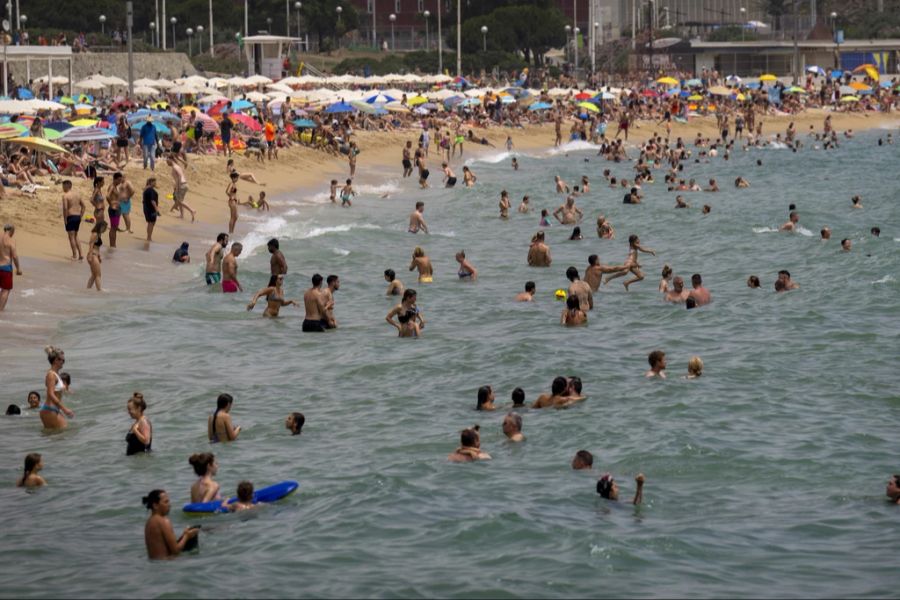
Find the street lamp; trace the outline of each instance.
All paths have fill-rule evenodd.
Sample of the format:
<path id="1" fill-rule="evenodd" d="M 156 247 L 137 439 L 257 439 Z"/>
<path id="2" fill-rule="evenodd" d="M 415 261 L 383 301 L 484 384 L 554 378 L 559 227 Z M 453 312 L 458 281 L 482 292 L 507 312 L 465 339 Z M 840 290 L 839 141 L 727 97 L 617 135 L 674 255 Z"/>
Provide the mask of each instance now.
<path id="1" fill-rule="evenodd" d="M 188 56 L 190 57 L 192 54 L 192 36 L 194 32 L 194 31 L 191 27 L 187 28 L 185 33 L 188 37 L 189 41 L 189 49 Z"/>
<path id="2" fill-rule="evenodd" d="M 396 50 L 395 43 L 395 39 L 394 26 L 396 19 L 396 14 L 391 13 L 389 16 L 389 20 L 391 24 L 391 50 L 394 51 Z"/>
<path id="3" fill-rule="evenodd" d="M 156 26 L 155 22 L 151 21 L 149 24 L 150 31 L 151 35 L 151 44 L 152 44 L 158 47 L 158 43 L 156 40 L 155 34 Z"/>
<path id="4" fill-rule="evenodd" d="M 300 11 L 302 7 L 302 2 L 298 1 L 294 3 L 294 7 L 296 11 L 297 17 L 297 34 L 298 40 L 301 36 L 300 27 Z"/>
<path id="5" fill-rule="evenodd" d="M 340 38 L 338 37 L 338 31 L 341 27 L 341 17 L 343 10 L 342 6 L 338 5 L 336 8 L 337 16 L 337 22 L 336 33 L 337 40 L 336 40 L 338 48 L 340 48 Z"/>
<path id="6" fill-rule="evenodd" d="M 196 27 L 196 31 L 198 35 L 198 55 L 203 53 L 202 47 L 203 35 L 204 28 L 201 24 Z"/>
<path id="7" fill-rule="evenodd" d="M 600 27 L 600 23 L 595 21 L 593 24 L 591 50 L 591 69 L 592 75 L 596 70 L 596 65 L 597 43 L 597 34 Z"/>
<path id="8" fill-rule="evenodd" d="M 565 25 L 566 39 L 566 55 L 568 59 L 569 53 L 568 48 L 569 50 L 570 37 L 572 29 L 571 25 L 566 24 L 568 25 Z"/>
<path id="9" fill-rule="evenodd" d="M 176 48 L 176 31 L 175 27 L 177 23 L 177 18 L 173 16 L 169 19 L 172 26 L 172 49 L 175 50 Z"/>
<path id="10" fill-rule="evenodd" d="M 25 14 L 21 14 L 19 18 L 20 22 L 20 27 L 23 31 L 25 29 L 28 18 Z"/>
<path id="11" fill-rule="evenodd" d="M 740 7 L 740 23 L 742 35 L 742 43 L 745 39 L 746 21 L 746 7 Z"/>
<path id="12" fill-rule="evenodd" d="M 580 32 L 580 28 L 576 26 L 573 28 L 574 56 L 574 64 L 576 81 L 577 83 L 578 71 L 578 36 Z M 651 44 L 652 46 L 652 39 Z"/>
<path id="13" fill-rule="evenodd" d="M 429 29 L 429 23 L 430 11 L 426 10 L 422 13 L 426 21 L 426 51 L 430 50 Z"/>
<path id="14" fill-rule="evenodd" d="M 837 71 L 840 67 L 840 59 L 839 42 L 836 29 L 836 20 L 839 15 L 835 12 L 831 12 L 830 16 L 832 23 L 832 35 L 835 45 L 834 68 Z"/>
<path id="15" fill-rule="evenodd" d="M 273 21 L 271 17 L 267 17 L 266 21 L 267 23 L 267 33 L 271 34 L 271 26 Z"/>
<path id="16" fill-rule="evenodd" d="M 105 35 L 105 23 L 107 19 L 106 16 L 101 14 L 99 17 L 99 21 L 101 26 L 101 35 Z"/>
<path id="17" fill-rule="evenodd" d="M 486 52 L 486 36 L 488 32 L 488 27 L 483 25 L 480 29 L 483 37 L 483 51 Z"/>

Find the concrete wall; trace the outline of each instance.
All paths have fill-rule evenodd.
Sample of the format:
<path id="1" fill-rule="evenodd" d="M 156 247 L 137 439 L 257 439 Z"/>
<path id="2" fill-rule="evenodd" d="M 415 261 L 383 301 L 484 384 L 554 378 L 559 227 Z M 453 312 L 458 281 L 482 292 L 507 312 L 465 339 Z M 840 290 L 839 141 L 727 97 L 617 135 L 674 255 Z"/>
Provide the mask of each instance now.
<path id="1" fill-rule="evenodd" d="M 134 53 L 134 79 L 146 77 L 154 79 L 158 76 L 169 79 L 196 74 L 196 70 L 184 53 L 161 52 L 159 53 Z M 103 75 L 116 76 L 127 80 L 128 72 L 127 52 L 120 53 L 83 53 L 73 54 L 73 72 L 74 81 L 78 81 L 101 71 Z M 32 79 L 47 75 L 47 61 L 31 61 L 30 74 Z M 16 81 L 26 81 L 26 64 L 22 62 L 10 63 L 12 74 Z M 54 75 L 68 76 L 68 65 L 63 61 L 54 61 L 53 66 Z"/>

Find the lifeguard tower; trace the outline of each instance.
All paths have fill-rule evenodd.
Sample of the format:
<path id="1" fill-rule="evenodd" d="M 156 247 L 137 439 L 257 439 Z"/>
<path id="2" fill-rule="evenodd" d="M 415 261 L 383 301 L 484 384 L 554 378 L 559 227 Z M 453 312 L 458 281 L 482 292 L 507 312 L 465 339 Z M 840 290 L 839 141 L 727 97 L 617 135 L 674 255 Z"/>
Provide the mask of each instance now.
<path id="1" fill-rule="evenodd" d="M 291 44 L 300 42 L 299 38 L 269 35 L 256 35 L 243 38 L 244 50 L 249 66 L 247 75 L 261 75 L 273 79 L 278 79 L 282 77 L 282 66 L 284 56 Z"/>

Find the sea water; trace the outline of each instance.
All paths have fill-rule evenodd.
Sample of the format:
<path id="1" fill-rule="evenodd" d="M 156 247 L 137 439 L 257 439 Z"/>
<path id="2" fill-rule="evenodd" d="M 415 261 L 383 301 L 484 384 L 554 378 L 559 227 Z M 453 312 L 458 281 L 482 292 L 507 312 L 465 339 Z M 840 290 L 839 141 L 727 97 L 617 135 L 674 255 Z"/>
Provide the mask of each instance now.
<path id="1" fill-rule="evenodd" d="M 427 192 L 390 171 L 378 175 L 348 209 L 332 204 L 316 190 L 279 198 L 277 215 L 253 217 L 239 271 L 246 293 L 228 296 L 206 289 L 200 259 L 179 279 L 145 295 L 104 294 L 90 315 L 62 320 L 47 341 L 64 348 L 75 391 L 66 401 L 78 414 L 64 433 L 43 434 L 36 413 L 0 419 L 1 597 L 318 596 L 566 597 L 571 596 L 890 596 L 897 591 L 896 538 L 900 509 L 884 501 L 886 477 L 900 470 L 898 386 L 900 234 L 896 176 L 900 147 L 877 147 L 874 133 L 844 142 L 837 151 L 766 149 L 734 153 L 730 162 L 687 163 L 684 177 L 717 178 L 723 192 L 684 194 L 692 209 L 676 211 L 659 170 L 641 205 L 622 205 L 623 190 L 605 185 L 602 169 L 632 180 L 632 164 L 606 162 L 584 146 L 518 155 L 519 172 L 500 153 L 468 162 L 479 179 L 476 188 L 441 189 L 437 167 Z M 277 235 L 289 262 L 286 297 L 300 299 L 312 273 L 340 275 L 335 312 L 339 329 L 323 334 L 301 334 L 302 309 L 287 307 L 276 321 L 245 310 L 249 295 L 268 282 L 267 238 Z M 187 456 L 204 450 L 216 453 L 223 493 L 245 478 L 260 487 L 290 478 L 301 482 L 295 495 L 246 517 L 184 517 L 180 510 L 195 479 Z M 570 264 L 583 273 L 590 253 L 611 264 L 624 261 L 631 232 L 658 255 L 641 255 L 646 278 L 626 293 L 619 278 L 599 291 L 586 328 L 563 329 L 554 290 L 568 285 L 564 272 Z M 554 265 L 538 270 L 525 264 L 529 239 L 538 228 L 539 212 L 498 220 L 499 193 L 508 189 L 514 206 L 528 193 L 533 207 L 554 209 L 565 200 L 553 192 L 556 173 L 571 183 L 589 175 L 592 191 L 577 201 L 585 213 L 582 241 L 569 241 L 570 225 L 546 229 Z M 175 529 L 202 522 L 199 553 L 170 562 L 148 563 L 142 535 L 146 514 L 139 499 L 154 487 L 170 492 Z M 579 375 L 589 400 L 568 410 L 523 411 L 525 444 L 505 443 L 500 427 L 513 387 L 523 387 L 529 404 L 559 375 Z M 5 348 L 2 372 L 4 403 L 23 403 L 28 389 L 42 389 L 45 360 L 39 344 Z M 390 267 L 417 296 L 427 324 L 420 339 L 400 339 L 383 318 L 397 300 L 386 297 L 382 272 Z M 686 279 L 699 272 L 715 300 L 693 312 L 662 302 L 656 286 L 664 263 Z M 154 429 L 153 454 L 126 458 L 124 438 L 130 423 L 124 404 L 135 390 L 143 392 Z M 209 445 L 205 423 L 222 391 L 234 395 L 233 419 L 244 428 L 237 443 Z M 478 422 L 490 462 L 451 465 L 445 458 L 458 444 L 460 430 Z M 12 486 L 27 452 L 42 452 L 49 486 L 32 494 Z M 435 265 L 434 283 L 420 286 L 407 268 L 416 245 L 423 246 Z M 598 498 L 594 483 L 603 472 L 613 473 L 622 489 L 619 504 Z M 648 352 L 667 352 L 669 379 L 645 380 Z M 431 235 L 407 234 L 408 213 L 422 199 Z M 478 269 L 478 282 L 459 281 L 454 255 L 460 249 Z M 476 390 L 491 384 L 501 410 L 476 413 Z M 778 269 L 788 269 L 801 289 L 782 295 L 772 290 Z M 291 437 L 282 424 L 287 413 L 300 410 L 307 416 L 302 436 Z M 573 472 L 569 461 L 580 448 L 595 454 L 593 472 Z M 616 240 L 598 240 L 593 223 L 602 211 L 617 229 Z M 797 235 L 776 232 L 796 202 L 802 228 Z M 693 354 L 706 363 L 702 379 L 681 379 Z M 511 301 L 529 279 L 538 285 L 534 304 Z M 647 479 L 642 507 L 629 505 L 638 471 Z M 751 273 L 761 277 L 763 289 L 750 290 L 744 282 Z M 820 242 L 818 230 L 827 224 L 834 231 L 831 242 Z M 752 182 L 749 190 L 732 187 L 739 174 Z M 850 209 L 853 194 L 862 195 L 864 210 Z M 840 252 L 839 240 L 852 239 L 853 252 Z M 207 249 L 194 244 L 195 260 Z"/>

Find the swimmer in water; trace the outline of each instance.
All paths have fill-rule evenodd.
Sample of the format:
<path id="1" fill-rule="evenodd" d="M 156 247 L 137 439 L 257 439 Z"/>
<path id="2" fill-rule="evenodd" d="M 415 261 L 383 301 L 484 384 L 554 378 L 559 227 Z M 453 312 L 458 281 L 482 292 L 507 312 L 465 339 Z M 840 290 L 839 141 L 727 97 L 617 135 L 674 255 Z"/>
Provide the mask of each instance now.
<path id="1" fill-rule="evenodd" d="M 851 208 L 856 209 L 861 209 L 864 207 L 861 203 L 861 197 L 858 195 L 856 195 L 851 198 Z"/>
<path id="2" fill-rule="evenodd" d="M 208 452 L 191 454 L 188 462 L 193 468 L 199 479 L 191 486 L 190 493 L 192 503 L 207 502 L 220 498 L 220 485 L 212 478 L 217 474 L 218 466 L 214 454 Z"/>
<path id="3" fill-rule="evenodd" d="M 579 226 L 574 227 L 569 239 L 571 241 L 578 241 L 583 240 L 583 236 L 581 230 Z"/>
<path id="4" fill-rule="evenodd" d="M 602 280 L 603 274 L 618 273 L 622 273 L 627 272 L 627 268 L 623 265 L 604 265 L 600 263 L 598 255 L 595 254 L 588 257 L 589 264 L 585 271 L 584 280 L 590 287 L 592 291 L 596 292 L 599 288 Z"/>
<path id="5" fill-rule="evenodd" d="M 892 504 L 900 504 L 900 475 L 895 474 L 889 477 L 886 488 L 886 495 Z"/>
<path id="6" fill-rule="evenodd" d="M 418 325 L 420 329 L 424 328 L 425 324 L 422 314 L 416 306 L 417 292 L 413 289 L 407 289 L 404 292 L 400 303 L 390 310 L 385 319 L 388 323 L 399 331 L 403 331 L 401 325 L 394 321 L 395 316 L 399 317 L 407 314 L 411 312 L 415 315 L 414 319 Z"/>
<path id="7" fill-rule="evenodd" d="M 851 251 L 852 247 L 852 243 L 850 239 L 846 238 L 841 240 L 841 245 L 842 251 L 847 252 Z"/>
<path id="8" fill-rule="evenodd" d="M 571 462 L 571 468 L 574 470 L 592 470 L 593 461 L 593 457 L 592 453 L 586 450 L 578 450 L 575 454 Z"/>
<path id="9" fill-rule="evenodd" d="M 457 180 L 456 176 L 452 170 L 449 166 L 447 162 L 442 162 L 442 170 L 444 174 L 444 182 L 446 188 L 451 188 L 455 187 Z"/>
<path id="10" fill-rule="evenodd" d="M 38 474 L 44 467 L 41 454 L 37 453 L 31 453 L 25 456 L 23 474 L 16 482 L 17 487 L 31 488 L 40 487 L 46 485 L 46 481 Z"/>
<path id="11" fill-rule="evenodd" d="M 555 185 L 557 193 L 564 193 L 568 194 L 570 191 L 569 186 L 561 179 L 559 175 L 555 175 Z"/>
<path id="12" fill-rule="evenodd" d="M 477 397 L 476 410 L 483 411 L 492 411 L 497 409 L 494 405 L 495 396 L 491 386 L 481 386 L 477 392 Z"/>
<path id="13" fill-rule="evenodd" d="M 217 401 L 217 407 L 213 414 L 208 418 L 208 440 L 213 443 L 229 441 L 235 441 L 238 437 L 241 431 L 241 426 L 235 427 L 234 428 L 230 412 L 233 404 L 233 397 L 229 394 L 223 393 L 218 396 Z"/>
<path id="14" fill-rule="evenodd" d="M 752 289 L 757 289 L 761 287 L 760 281 L 758 276 L 752 275 L 747 279 L 747 286 Z"/>
<path id="15" fill-rule="evenodd" d="M 525 437 L 522 433 L 523 420 L 521 415 L 510 411 L 504 418 L 502 425 L 502 431 L 509 441 L 516 443 L 525 441 Z"/>
<path id="16" fill-rule="evenodd" d="M 236 490 L 237 500 L 227 505 L 230 512 L 238 512 L 246 510 L 253 509 L 255 506 L 253 502 L 254 490 L 253 484 L 247 481 L 241 481 L 238 485 Z"/>
<path id="17" fill-rule="evenodd" d="M 553 212 L 553 216 L 562 224 L 574 224 L 580 222 L 583 217 L 583 212 L 575 206 L 575 196 L 574 194 L 567 197 L 566 202 L 560 206 Z"/>
<path id="18" fill-rule="evenodd" d="M 355 191 L 352 186 L 352 179 L 348 178 L 345 183 L 341 190 L 340 194 L 341 200 L 341 206 L 352 207 L 352 198 L 358 194 Z"/>
<path id="19" fill-rule="evenodd" d="M 175 558 L 184 550 L 189 541 L 197 536 L 199 532 L 199 527 L 186 527 L 180 537 L 176 539 L 171 522 L 168 518 L 171 506 L 169 496 L 164 490 L 154 489 L 146 497 L 142 498 L 142 504 L 152 512 L 145 525 L 145 542 L 149 559 L 154 560 L 159 560 Z"/>
<path id="20" fill-rule="evenodd" d="M 579 278 L 578 269 L 571 265 L 566 272 L 566 276 L 570 283 L 567 293 L 567 297 L 570 298 L 574 296 L 578 299 L 580 307 L 584 307 L 588 310 L 592 310 L 594 306 L 592 289 L 590 285 Z"/>
<path id="21" fill-rule="evenodd" d="M 563 326 L 570 327 L 574 327 L 587 324 L 587 316 L 580 306 L 580 302 L 577 296 L 571 295 L 566 298 L 566 307 L 562 312 L 560 322 Z"/>
<path id="22" fill-rule="evenodd" d="M 538 397 L 530 408 L 539 409 L 553 407 L 558 404 L 562 404 L 568 401 L 566 396 L 569 386 L 569 381 L 563 377 L 555 377 L 551 385 L 551 390 L 550 394 L 543 394 Z"/>
<path id="23" fill-rule="evenodd" d="M 252 194 L 248 196 L 248 200 L 245 202 L 239 204 L 250 207 L 256 209 L 261 212 L 264 211 L 270 211 L 270 206 L 266 199 L 266 191 L 260 191 L 258 200 L 254 198 Z"/>
<path id="24" fill-rule="evenodd" d="M 645 378 L 658 378 L 665 379 L 666 377 L 665 370 L 667 365 L 666 360 L 666 356 L 664 352 L 660 350 L 655 350 L 648 354 L 648 361 L 650 368 L 645 374 Z"/>
<path id="25" fill-rule="evenodd" d="M 736 188 L 749 188 L 750 186 L 749 182 L 744 178 L 742 177 L 737 177 L 734 184 Z"/>
<path id="26" fill-rule="evenodd" d="M 509 211 L 511 204 L 507 190 L 501 190 L 501 196 L 499 202 L 499 207 L 500 215 L 499 215 L 501 219 L 508 219 Z"/>
<path id="27" fill-rule="evenodd" d="M 549 219 L 549 213 L 548 209 L 541 209 L 541 218 L 538 226 L 544 227 L 548 227 L 553 226 Z"/>
<path id="28" fill-rule="evenodd" d="M 695 379 L 701 377 L 704 365 L 702 359 L 698 356 L 692 356 L 689 360 L 688 367 L 688 371 L 684 378 L 687 379 Z"/>
<path id="29" fill-rule="evenodd" d="M 480 426 L 476 425 L 462 431 L 460 435 L 460 446 L 452 453 L 448 457 L 449 462 L 473 462 L 479 460 L 491 460 L 491 456 L 480 449 Z"/>
<path id="30" fill-rule="evenodd" d="M 827 227 L 823 227 L 820 231 L 820 237 L 822 241 L 826 241 L 830 240 L 831 236 L 831 232 L 830 228 L 826 226 Z"/>
<path id="31" fill-rule="evenodd" d="M 432 264 L 422 248 L 417 246 L 414 250 L 412 257 L 412 260 L 409 266 L 409 271 L 418 270 L 418 281 L 421 283 L 433 283 L 433 269 Z"/>
<path id="32" fill-rule="evenodd" d="M 285 300 L 283 287 L 284 275 L 280 274 L 271 276 L 267 287 L 260 289 L 253 297 L 247 305 L 247 310 L 252 311 L 260 298 L 265 297 L 267 304 L 266 308 L 263 313 L 264 317 L 277 318 L 281 308 L 287 306 L 299 306 L 299 302 L 292 300 Z"/>
<path id="33" fill-rule="evenodd" d="M 536 267 L 550 267 L 552 260 L 549 247 L 545 241 L 545 235 L 543 231 L 539 231 L 532 237 L 527 257 L 527 262 L 529 266 Z"/>
<path id="34" fill-rule="evenodd" d="M 421 334 L 421 329 L 416 320 L 416 312 L 411 310 L 399 315 L 397 319 L 400 325 L 399 330 L 399 337 L 404 338 L 418 338 Z"/>
<path id="35" fill-rule="evenodd" d="M 465 187 L 473 187 L 477 181 L 477 177 L 475 175 L 468 166 L 463 166 L 463 170 L 464 182 Z"/>
<path id="36" fill-rule="evenodd" d="M 658 288 L 659 292 L 664 293 L 668 292 L 669 286 L 669 281 L 673 274 L 673 272 L 670 266 L 666 264 L 663 268 L 661 274 L 661 279 Z"/>
<path id="37" fill-rule="evenodd" d="M 529 203 L 530 199 L 528 195 L 524 195 L 521 202 L 517 208 L 517 212 L 525 214 L 529 213 L 531 209 Z"/>
<path id="38" fill-rule="evenodd" d="M 795 211 L 791 211 L 789 214 L 789 220 L 780 227 L 779 231 L 795 232 L 797 225 L 799 221 L 799 214 Z"/>
<path id="39" fill-rule="evenodd" d="M 511 161 L 511 165 L 514 171 L 518 171 L 519 167 L 519 165 L 516 157 L 513 157 Z"/>
<path id="40" fill-rule="evenodd" d="M 686 203 L 682 195 L 677 195 L 675 201 L 676 199 L 676 203 L 675 208 L 677 209 L 686 208 L 690 208 L 690 204 Z"/>
<path id="41" fill-rule="evenodd" d="M 423 217 L 424 209 L 424 202 L 418 201 L 415 206 L 415 210 L 410 214 L 409 219 L 408 233 L 417 234 L 420 230 L 427 234 L 430 233 Z"/>
<path id="42" fill-rule="evenodd" d="M 330 182 L 330 199 L 332 203 L 336 203 L 337 199 L 337 193 L 339 184 L 337 179 L 332 179 Z"/>
<path id="43" fill-rule="evenodd" d="M 286 417 L 285 426 L 287 430 L 291 431 L 292 436 L 300 435 L 305 422 L 305 416 L 299 412 L 292 412 Z"/>
<path id="44" fill-rule="evenodd" d="M 477 279 L 477 270 L 467 259 L 464 251 L 460 251 L 456 253 L 455 258 L 459 265 L 458 276 L 460 280 L 468 279 L 473 281 Z"/>
<path id="45" fill-rule="evenodd" d="M 780 283 L 781 284 L 776 291 L 787 291 L 797 289 L 799 289 L 799 284 L 793 281 L 790 274 L 787 270 L 780 270 L 777 277 L 776 284 Z"/>
<path id="46" fill-rule="evenodd" d="M 515 298 L 515 302 L 532 302 L 536 291 L 536 287 L 534 281 L 528 281 L 525 285 L 525 291 L 518 294 Z"/>
<path id="47" fill-rule="evenodd" d="M 604 215 L 599 215 L 597 219 L 597 234 L 600 239 L 615 239 L 615 230 Z"/>
<path id="48" fill-rule="evenodd" d="M 656 256 L 655 251 L 642 247 L 638 236 L 633 234 L 629 238 L 629 253 L 623 266 L 626 267 L 626 270 L 615 274 L 609 275 L 603 283 L 606 284 L 612 279 L 626 275 L 629 271 L 635 277 L 622 283 L 627 291 L 630 285 L 645 279 L 641 270 L 641 266 L 638 261 L 638 252 L 647 253 Z"/>
<path id="49" fill-rule="evenodd" d="M 402 295 L 404 291 L 404 285 L 396 277 L 394 270 L 388 268 L 384 273 L 384 278 L 389 284 L 386 293 L 387 296 L 393 296 Z"/>
<path id="50" fill-rule="evenodd" d="M 713 177 L 712 179 L 709 180 L 709 187 L 703 190 L 705 192 L 719 192 L 720 190 L 716 181 Z"/>
<path id="51" fill-rule="evenodd" d="M 603 475 L 597 483 L 597 493 L 606 500 L 618 501 L 619 497 L 619 488 L 612 475 L 607 473 Z M 635 495 L 632 501 L 632 505 L 640 505 L 642 502 L 643 489 L 645 478 L 643 474 L 639 473 L 635 478 L 636 486 L 636 490 Z"/>
<path id="52" fill-rule="evenodd" d="M 702 284 L 702 275 L 696 273 L 691 276 L 692 288 L 693 288 L 690 293 L 689 298 L 694 300 L 697 307 L 703 306 L 711 302 L 711 293 Z"/>

